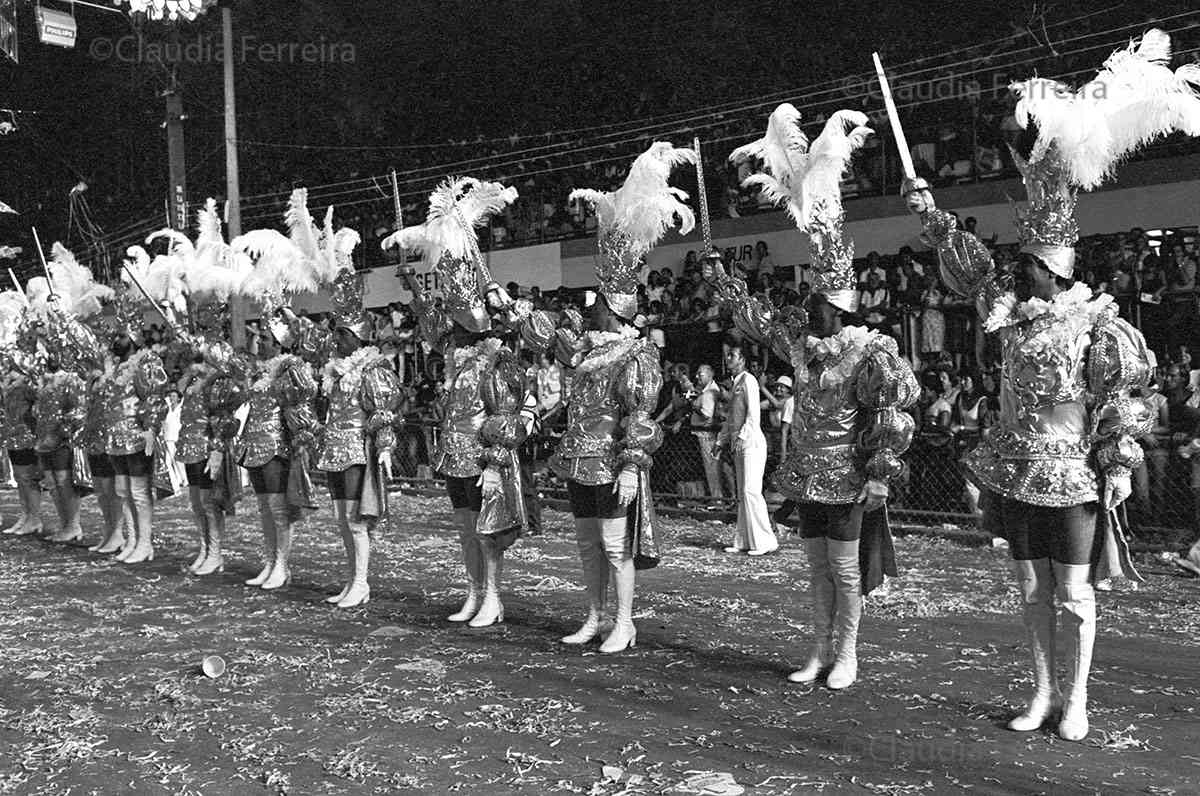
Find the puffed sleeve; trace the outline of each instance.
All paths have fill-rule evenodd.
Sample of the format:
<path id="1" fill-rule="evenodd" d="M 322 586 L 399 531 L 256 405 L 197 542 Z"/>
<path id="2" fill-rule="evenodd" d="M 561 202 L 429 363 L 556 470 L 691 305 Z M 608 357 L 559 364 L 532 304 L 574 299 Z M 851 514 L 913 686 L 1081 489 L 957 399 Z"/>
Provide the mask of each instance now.
<path id="1" fill-rule="evenodd" d="M 158 433 L 168 410 L 166 395 L 168 380 L 162 360 L 157 353 L 150 351 L 140 358 L 134 376 L 133 383 L 136 394 L 140 401 L 138 420 L 143 429 Z"/>
<path id="2" fill-rule="evenodd" d="M 245 384 L 231 373 L 214 371 L 206 390 L 207 409 L 209 414 L 211 434 L 214 446 L 223 448 L 228 446 L 238 434 L 240 424 L 235 413 L 245 401 Z"/>
<path id="3" fill-rule="evenodd" d="M 637 353 L 622 365 L 615 382 L 617 398 L 623 416 L 620 422 L 620 427 L 623 433 L 619 444 L 619 461 L 623 464 L 632 464 L 647 471 L 652 465 L 651 455 L 662 444 L 663 434 L 661 426 L 652 419 L 662 384 L 661 371 L 657 347 L 644 339 L 640 344 Z"/>
<path id="4" fill-rule="evenodd" d="M 367 368 L 363 375 L 361 399 L 362 405 L 367 417 L 364 429 L 366 433 L 373 435 L 377 452 L 392 451 L 396 442 L 394 427 L 397 417 L 397 411 L 401 396 L 399 379 L 384 361 Z"/>
<path id="5" fill-rule="evenodd" d="M 316 436 L 319 425 L 315 414 L 314 403 L 317 393 L 317 386 L 311 365 L 297 358 L 283 369 L 275 383 L 276 397 L 282 410 L 284 421 L 288 429 L 293 452 L 302 449 L 312 449 L 316 443 Z"/>
<path id="6" fill-rule="evenodd" d="M 1099 313 L 1093 328 L 1092 343 L 1088 353 L 1087 374 L 1090 391 L 1095 398 L 1093 418 L 1097 437 L 1096 458 L 1101 470 L 1110 476 L 1126 476 L 1143 461 L 1143 450 L 1136 440 L 1153 429 L 1156 417 L 1155 409 L 1142 399 L 1131 394 L 1132 389 L 1145 387 L 1149 381 L 1151 369 L 1146 344 L 1141 332 L 1119 317 L 1114 305 L 1110 304 Z"/>
<path id="7" fill-rule="evenodd" d="M 503 468 L 511 466 L 513 457 L 508 453 L 523 444 L 527 436 L 527 428 L 522 411 L 526 394 L 524 379 L 520 364 L 510 352 L 501 352 L 492 368 L 480 382 L 480 392 L 487 416 L 480 429 L 480 438 L 485 447 L 480 464 L 484 466 L 493 465 Z"/>
<path id="8" fill-rule="evenodd" d="M 960 298 L 973 299 L 980 317 L 986 319 L 991 314 L 993 307 L 1009 293 L 998 273 L 991 255 L 987 248 L 974 234 L 957 228 L 957 222 L 952 213 L 938 209 L 933 209 L 921 215 L 923 238 L 937 253 L 941 278 L 946 287 Z"/>
<path id="9" fill-rule="evenodd" d="M 722 269 L 712 282 L 715 288 L 713 297 L 723 312 L 727 312 L 738 331 L 758 343 L 769 346 L 775 353 L 795 366 L 804 364 L 800 357 L 804 348 L 798 347 L 798 342 L 805 339 L 804 329 L 808 323 L 808 316 L 798 307 L 786 307 L 785 311 L 775 310 L 767 299 L 750 295 L 745 282 L 737 276 L 726 276 Z"/>
<path id="10" fill-rule="evenodd" d="M 893 338 L 880 335 L 872 340 L 853 375 L 855 393 L 861 410 L 867 419 L 859 438 L 859 452 L 866 457 L 865 473 L 868 479 L 887 483 L 901 474 L 904 469 L 899 457 L 907 450 L 911 442 L 915 424 L 913 418 L 905 410 L 915 403 L 920 393 L 919 386 L 908 362 L 899 355 L 897 344 Z"/>

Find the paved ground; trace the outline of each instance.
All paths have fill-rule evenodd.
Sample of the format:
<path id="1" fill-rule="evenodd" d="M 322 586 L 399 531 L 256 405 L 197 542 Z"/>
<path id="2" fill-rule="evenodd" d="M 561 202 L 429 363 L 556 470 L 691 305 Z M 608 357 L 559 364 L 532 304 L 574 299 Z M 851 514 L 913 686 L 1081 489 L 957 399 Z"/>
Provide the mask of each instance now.
<path id="1" fill-rule="evenodd" d="M 725 526 L 687 521 L 666 524 L 667 560 L 640 580 L 637 650 L 616 657 L 564 648 L 555 641 L 581 619 L 583 601 L 568 517 L 551 511 L 546 535 L 522 541 L 509 558 L 506 624 L 473 631 L 443 621 L 457 607 L 462 584 L 445 500 L 397 497 L 397 526 L 377 544 L 370 605 L 343 612 L 320 603 L 340 575 L 340 546 L 326 512 L 313 516 L 299 534 L 293 587 L 269 594 L 240 585 L 258 567 L 251 503 L 231 526 L 229 568 L 207 580 L 182 575 L 194 542 L 180 501 L 162 503 L 157 560 L 136 568 L 27 538 L 0 537 L 0 792 L 29 793 L 556 793 L 739 793 L 811 793 L 1196 793 L 1200 788 L 1197 649 L 1199 581 L 1182 579 L 1150 560 L 1144 567 L 1150 581 L 1140 593 L 1101 596 L 1103 630 L 1093 681 L 1093 733 L 1085 744 L 1068 744 L 1049 733 L 1018 735 L 1002 729 L 1029 687 L 1026 657 L 1002 552 L 920 537 L 898 540 L 903 576 L 870 603 L 860 644 L 860 682 L 844 693 L 790 685 L 782 678 L 804 655 L 806 563 L 794 542 L 766 560 L 723 555 Z M 229 671 L 216 681 L 200 676 L 197 663 L 210 652 L 224 656 Z M 10 518 L 14 495 L 3 492 L 0 507 Z M 95 528 L 96 515 L 89 505 L 85 526 Z"/>

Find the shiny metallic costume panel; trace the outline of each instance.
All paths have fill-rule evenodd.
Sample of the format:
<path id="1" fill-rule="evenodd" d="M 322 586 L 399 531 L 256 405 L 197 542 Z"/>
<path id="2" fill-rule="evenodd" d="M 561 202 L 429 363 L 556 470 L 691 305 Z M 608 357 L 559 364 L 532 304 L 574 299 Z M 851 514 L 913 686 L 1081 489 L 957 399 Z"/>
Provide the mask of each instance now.
<path id="1" fill-rule="evenodd" d="M 275 457 L 290 459 L 297 445 L 309 445 L 316 427 L 316 420 L 312 405 L 317 389 L 311 366 L 297 356 L 283 355 L 258 365 L 256 378 L 247 391 L 249 407 L 246 423 L 235 451 L 235 459 L 245 467 L 260 467 Z"/>
<path id="2" fill-rule="evenodd" d="M 790 432 L 788 456 L 773 475 L 775 487 L 792 500 L 835 505 L 856 502 L 869 479 L 887 483 L 901 474 L 903 468 L 898 458 L 910 446 L 914 426 L 913 418 L 904 411 L 915 403 L 920 391 L 909 364 L 900 356 L 894 339 L 859 327 L 845 327 L 838 334 L 822 339 L 806 336 L 803 317 L 777 312 L 748 293 L 741 278 L 725 277 L 718 284 L 717 299 L 731 311 L 736 327 L 752 339 L 769 344 L 777 354 L 787 359 L 794 368 L 795 409 Z"/>
<path id="3" fill-rule="evenodd" d="M 526 441 L 528 431 L 522 412 L 527 394 L 524 372 L 520 362 L 510 349 L 501 348 L 489 359 L 479 384 L 479 392 L 486 416 L 480 428 L 481 465 L 496 467 L 502 478 L 501 485 L 494 495 L 484 495 L 477 525 L 478 533 L 494 533 L 525 527 L 527 518 L 518 448 Z"/>
<path id="4" fill-rule="evenodd" d="M 613 483 L 623 465 L 629 463 L 648 473 L 651 462 L 650 456 L 662 443 L 662 428 L 651 418 L 662 382 L 657 348 L 649 341 L 634 337 L 601 343 L 588 351 L 573 372 L 568 410 L 567 430 L 549 464 L 559 476 L 586 485 Z"/>
<path id="5" fill-rule="evenodd" d="M 128 455 L 144 449 L 143 433 L 147 431 L 159 432 L 167 411 L 165 395 L 168 381 L 161 358 L 151 349 L 142 349 L 116 367 L 110 401 L 106 408 L 105 419 L 110 432 L 108 455 Z"/>
<path id="6" fill-rule="evenodd" d="M 34 358 L 19 354 L 6 355 L 1 363 L 7 372 L 0 378 L 0 399 L 3 403 L 2 422 L 0 426 L 0 441 L 6 449 L 25 450 L 34 448 L 36 420 L 33 409 L 36 402 L 36 386 L 32 375 L 35 364 Z"/>
<path id="7" fill-rule="evenodd" d="M 480 458 L 485 450 L 479 434 L 486 417 L 480 384 L 487 379 L 501 343 L 494 339 L 485 339 L 471 346 L 455 349 L 447 360 L 446 392 L 442 398 L 443 417 L 433 459 L 433 469 L 448 476 L 459 477 L 478 476 L 481 471 Z"/>
<path id="8" fill-rule="evenodd" d="M 332 360 L 326 367 L 322 385 L 329 404 L 322 445 L 317 467 L 325 472 L 341 472 L 352 466 L 367 464 L 368 439 L 373 440 L 377 452 L 390 451 L 395 445 L 394 425 L 399 397 L 399 383 L 386 358 L 374 348 L 363 348 L 351 357 Z"/>
<path id="9" fill-rule="evenodd" d="M 963 461 L 978 484 L 1008 498 L 1039 506 L 1067 507 L 1097 500 L 1104 471 L 1124 474 L 1139 461 L 1140 448 L 1133 440 L 1153 427 L 1153 414 L 1141 399 L 1132 397 L 1129 390 L 1147 384 L 1149 373 L 1145 344 L 1140 332 L 1119 318 L 1110 297 L 1092 298 L 1077 287 L 1056 299 L 1052 302 L 1031 301 L 1019 306 L 1003 289 L 988 251 L 974 236 L 955 228 L 951 214 L 934 209 L 922 216 L 926 239 L 937 249 L 944 282 L 959 296 L 976 297 L 980 315 L 1001 339 L 1002 365 L 999 423 L 985 432 L 982 441 Z"/>
<path id="10" fill-rule="evenodd" d="M 37 389 L 34 413 L 36 418 L 35 449 L 40 453 L 48 453 L 64 446 L 77 444 L 83 427 L 86 410 L 85 392 L 86 386 L 82 378 L 73 372 L 61 371 L 43 374 Z"/>

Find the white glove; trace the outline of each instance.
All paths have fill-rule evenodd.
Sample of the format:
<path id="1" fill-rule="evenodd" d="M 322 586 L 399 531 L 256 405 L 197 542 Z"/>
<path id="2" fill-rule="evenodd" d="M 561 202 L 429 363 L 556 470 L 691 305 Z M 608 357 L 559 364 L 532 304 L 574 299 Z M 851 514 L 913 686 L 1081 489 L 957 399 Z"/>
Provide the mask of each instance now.
<path id="1" fill-rule="evenodd" d="M 1131 495 L 1132 489 L 1130 475 L 1104 478 L 1104 488 L 1103 501 L 1105 510 L 1109 511 L 1115 509 Z"/>
<path id="2" fill-rule="evenodd" d="M 143 432 L 144 454 L 151 457 L 155 454 L 156 448 L 156 434 L 152 431 L 148 430 Z"/>
<path id="3" fill-rule="evenodd" d="M 223 452 L 213 450 L 209 456 L 207 466 L 207 473 L 212 480 L 217 480 L 223 463 Z"/>
<path id="4" fill-rule="evenodd" d="M 393 478 L 393 467 L 391 451 L 381 451 L 378 455 L 378 463 L 382 469 L 385 478 L 389 481 Z"/>
<path id="5" fill-rule="evenodd" d="M 886 483 L 876 480 L 868 480 L 857 498 L 856 502 L 863 504 L 864 513 L 869 513 L 877 510 L 885 504 L 889 494 L 889 489 Z"/>
<path id="6" fill-rule="evenodd" d="M 476 484 L 481 487 L 482 492 L 482 496 L 486 498 L 491 496 L 499 490 L 502 483 L 502 478 L 500 473 L 494 465 L 488 465 L 482 472 Z"/>
<path id="7" fill-rule="evenodd" d="M 639 485 L 638 471 L 636 467 L 627 464 L 620 472 L 617 480 L 614 484 L 614 493 L 617 497 L 619 507 L 628 507 L 637 496 Z"/>

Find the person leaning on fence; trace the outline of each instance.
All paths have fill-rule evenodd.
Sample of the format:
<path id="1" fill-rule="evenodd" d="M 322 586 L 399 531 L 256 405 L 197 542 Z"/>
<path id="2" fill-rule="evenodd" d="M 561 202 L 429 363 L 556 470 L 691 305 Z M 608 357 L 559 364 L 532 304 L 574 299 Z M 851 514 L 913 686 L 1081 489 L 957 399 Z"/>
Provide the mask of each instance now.
<path id="1" fill-rule="evenodd" d="M 753 176 L 750 181 L 787 204 L 789 213 L 809 238 L 813 265 L 813 291 L 804 310 L 779 313 L 749 294 L 744 281 L 726 275 L 718 257 L 707 258 L 707 275 L 716 286 L 720 303 L 731 313 L 736 327 L 750 339 L 764 342 L 793 367 L 796 400 L 789 456 L 773 476 L 777 491 L 796 502 L 809 561 L 814 643 L 805 666 L 788 677 L 793 682 L 810 683 L 828 670 L 827 685 L 833 689 L 846 688 L 857 679 L 856 643 L 865 595 L 896 571 L 885 506 L 891 481 L 904 469 L 898 457 L 912 441 L 913 421 L 903 410 L 917 400 L 918 386 L 908 363 L 899 356 L 896 340 L 858 326 L 843 325 L 843 316 L 857 310 L 852 244 L 844 235 L 839 183 L 852 154 L 870 133 L 865 115 L 851 110 L 834 113 L 810 148 L 799 126 L 799 111 L 786 103 L 771 114 L 767 137 L 734 151 L 732 159 L 765 158 L 772 172 Z"/>
<path id="2" fill-rule="evenodd" d="M 1088 735 L 1087 686 L 1097 626 L 1094 582 L 1121 575 L 1141 580 L 1132 566 L 1118 510 L 1131 492 L 1131 472 L 1144 458 L 1136 439 L 1150 430 L 1156 418 L 1134 390 L 1146 386 L 1150 371 L 1147 349 L 1141 333 L 1119 317 L 1111 295 L 1094 297 L 1088 285 L 1074 280 L 1077 227 L 1074 216 L 1077 191 L 1093 189 L 1105 181 L 1115 163 L 1143 143 L 1172 130 L 1181 119 L 1200 130 L 1200 99 L 1190 90 L 1176 91 L 1176 76 L 1158 58 L 1170 48 L 1168 35 L 1155 29 L 1107 62 L 1099 80 L 1133 80 L 1145 91 L 1137 114 L 1128 114 L 1125 94 L 1111 106 L 1090 105 L 1098 140 L 1129 142 L 1124 148 L 1100 149 L 1068 133 L 1074 126 L 1063 122 L 1078 113 L 1075 96 L 1060 85 L 1031 81 L 1018 85 L 1017 118 L 1025 130 L 1013 151 L 1028 193 L 1029 207 L 1016 218 L 1022 254 L 1013 286 L 1001 280 L 986 247 L 974 236 L 955 228 L 951 214 L 936 208 L 926 183 L 908 180 L 902 190 L 909 208 L 920 216 L 926 241 L 936 249 L 945 285 L 957 295 L 974 299 L 986 330 L 1002 340 L 1001 415 L 964 463 L 979 485 L 993 492 L 1011 549 L 1034 664 L 1035 692 L 1026 709 L 1008 723 L 1011 730 L 1034 731 L 1061 711 L 1057 731 L 1062 739 L 1078 741 Z M 1054 661 L 1060 652 L 1068 659 L 1065 701 L 1058 688 Z M 1055 596 L 1061 605 L 1060 625 L 1055 616 Z M 1094 99 L 1094 85 L 1080 90 Z"/>

